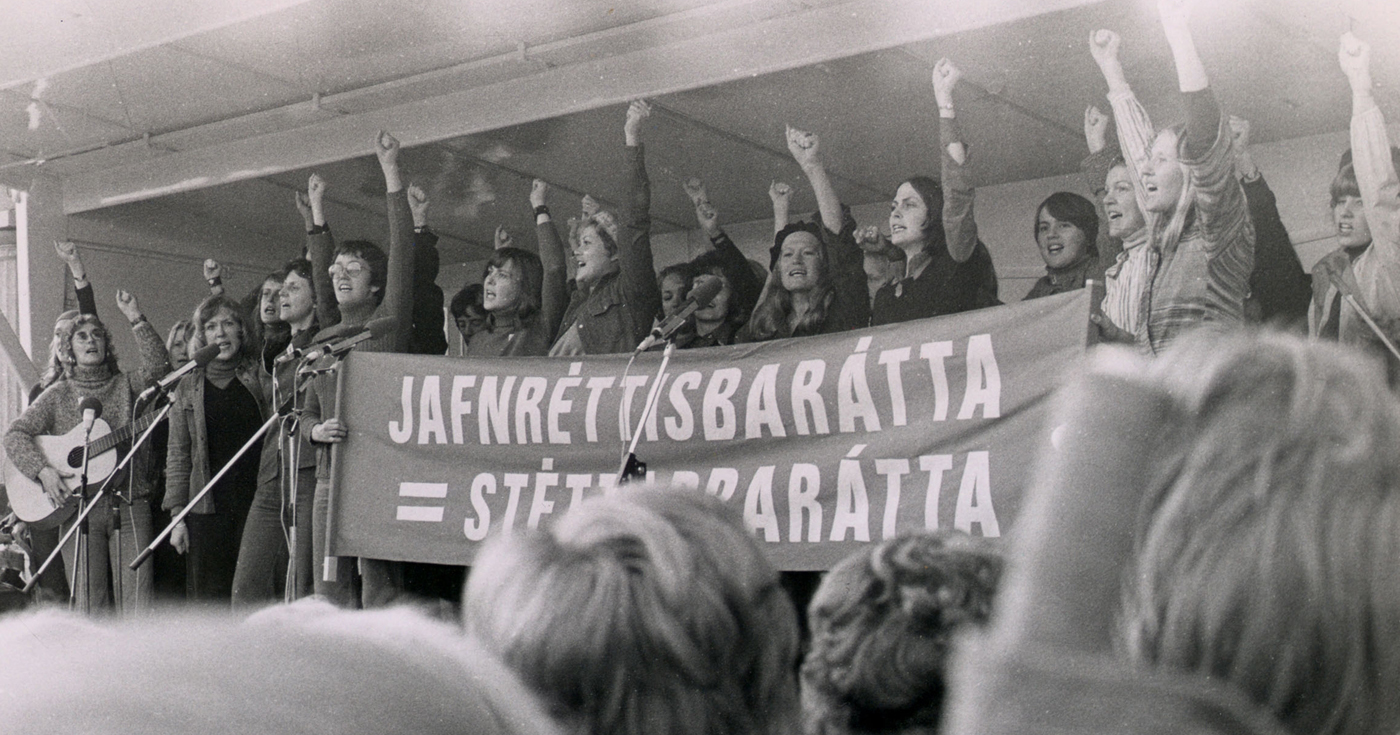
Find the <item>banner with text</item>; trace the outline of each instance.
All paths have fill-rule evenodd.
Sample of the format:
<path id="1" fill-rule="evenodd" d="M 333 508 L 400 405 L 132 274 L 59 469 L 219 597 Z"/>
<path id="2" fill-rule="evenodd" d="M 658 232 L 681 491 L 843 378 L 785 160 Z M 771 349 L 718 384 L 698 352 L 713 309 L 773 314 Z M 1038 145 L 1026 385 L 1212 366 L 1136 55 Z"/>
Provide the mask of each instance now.
<path id="1" fill-rule="evenodd" d="M 475 359 L 351 353 L 339 371 L 341 416 L 350 434 L 334 451 L 330 549 L 340 555 L 468 565 L 479 543 L 490 535 L 539 525 L 593 494 L 612 492 L 623 455 L 650 396 L 656 397 L 636 450 L 653 480 L 698 487 L 736 506 L 781 569 L 825 569 L 862 543 L 884 539 L 908 528 L 955 528 L 986 536 L 1001 536 L 1015 516 L 1046 417 L 1048 398 L 1086 345 L 1090 296 L 1088 290 L 974 312 L 832 335 L 675 353 L 656 386 L 661 353 L 646 353 L 624 374 L 628 356 Z"/>

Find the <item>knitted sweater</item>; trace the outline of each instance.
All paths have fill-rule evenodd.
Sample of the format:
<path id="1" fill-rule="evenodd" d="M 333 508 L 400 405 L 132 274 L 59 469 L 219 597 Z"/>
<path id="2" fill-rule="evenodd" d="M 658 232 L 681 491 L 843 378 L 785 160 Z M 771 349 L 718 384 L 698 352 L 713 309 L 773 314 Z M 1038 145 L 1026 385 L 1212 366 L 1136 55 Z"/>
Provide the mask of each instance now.
<path id="1" fill-rule="evenodd" d="M 82 419 L 78 406 L 80 400 L 87 397 L 97 398 L 103 405 L 102 419 L 115 431 L 128 425 L 135 395 L 168 372 L 167 354 L 161 338 L 148 322 L 142 321 L 132 328 L 140 353 L 141 369 L 132 373 L 112 373 L 105 365 L 93 367 L 74 366 L 71 377 L 66 377 L 49 386 L 13 423 L 3 439 L 5 452 L 15 467 L 27 477 L 35 480 L 48 462 L 34 443 L 34 437 L 44 435 L 62 435 L 80 424 Z M 145 463 L 148 454 L 144 446 L 134 462 L 136 471 L 134 489 L 136 497 L 148 497 L 151 491 L 146 479 Z"/>

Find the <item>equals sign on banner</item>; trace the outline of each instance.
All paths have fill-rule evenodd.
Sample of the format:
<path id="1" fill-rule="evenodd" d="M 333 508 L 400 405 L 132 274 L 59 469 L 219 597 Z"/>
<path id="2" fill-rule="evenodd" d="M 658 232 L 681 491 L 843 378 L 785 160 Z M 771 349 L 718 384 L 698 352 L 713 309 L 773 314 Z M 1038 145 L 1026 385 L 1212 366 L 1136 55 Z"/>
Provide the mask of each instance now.
<path id="1" fill-rule="evenodd" d="M 444 505 L 397 505 L 396 520 L 418 522 L 439 522 L 443 521 Z M 447 495 L 448 485 L 444 483 L 425 483 L 403 482 L 399 484 L 399 497 L 407 498 L 445 499 Z"/>

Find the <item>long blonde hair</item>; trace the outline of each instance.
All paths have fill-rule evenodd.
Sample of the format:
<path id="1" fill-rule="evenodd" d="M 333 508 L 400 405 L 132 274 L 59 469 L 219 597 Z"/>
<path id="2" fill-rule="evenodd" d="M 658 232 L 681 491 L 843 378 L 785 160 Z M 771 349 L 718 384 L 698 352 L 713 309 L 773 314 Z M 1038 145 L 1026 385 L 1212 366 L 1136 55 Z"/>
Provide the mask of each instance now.
<path id="1" fill-rule="evenodd" d="M 1180 167 L 1182 172 L 1182 185 L 1176 201 L 1170 213 L 1166 214 L 1150 211 L 1145 208 L 1142 210 L 1148 224 L 1149 242 L 1156 244 L 1164 259 L 1174 254 L 1184 232 L 1194 221 L 1196 214 L 1196 197 L 1197 191 L 1193 181 L 1190 167 L 1180 160 L 1185 153 L 1185 125 L 1177 124 L 1164 129 L 1158 133 L 1158 137 L 1169 134 L 1174 136 L 1177 159 L 1173 164 Z"/>
<path id="2" fill-rule="evenodd" d="M 821 233 L 821 225 L 813 223 L 794 223 L 786 226 L 776 236 L 768 276 L 753 312 L 744 329 L 744 340 L 759 341 L 783 338 L 817 329 L 825 322 L 827 311 L 834 296 L 830 260 L 825 241 Z M 792 293 L 782 285 L 780 271 L 777 265 L 783 244 L 788 237 L 799 232 L 807 232 L 816 238 L 821 269 L 818 279 L 809 296 L 810 307 L 800 316 L 796 324 L 789 326 L 794 309 Z"/>

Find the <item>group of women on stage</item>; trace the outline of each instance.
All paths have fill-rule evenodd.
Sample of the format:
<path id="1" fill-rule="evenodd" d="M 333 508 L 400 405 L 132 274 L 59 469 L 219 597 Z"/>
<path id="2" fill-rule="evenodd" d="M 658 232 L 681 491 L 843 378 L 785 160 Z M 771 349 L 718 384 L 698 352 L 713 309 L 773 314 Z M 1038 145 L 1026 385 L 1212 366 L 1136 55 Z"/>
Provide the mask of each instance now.
<path id="1" fill-rule="evenodd" d="M 80 309 L 58 318 L 42 391 L 3 439 L 10 460 L 57 502 L 71 493 L 63 469 L 47 465 L 33 438 L 64 433 L 79 424 L 78 399 L 99 397 L 113 429 L 131 423 L 142 390 L 207 345 L 218 354 L 180 380 L 172 394 L 168 435 L 131 467 L 132 492 L 119 502 L 107 496 L 93 512 L 86 581 L 76 587 L 96 605 L 144 606 L 152 598 L 153 574 L 127 570 L 125 562 L 153 539 L 153 520 L 180 518 L 168 540 L 180 557 L 157 558 L 157 569 L 183 567 L 189 599 L 252 604 L 319 593 L 343 605 L 385 603 L 429 573 L 389 562 L 323 559 L 330 448 L 346 437 L 329 371 L 301 380 L 293 354 L 330 330 L 349 335 L 384 317 L 395 325 L 356 349 L 429 354 L 447 352 L 435 236 L 427 224 L 428 199 L 422 188 L 403 185 L 397 139 L 380 131 L 374 143 L 385 181 L 389 231 L 387 251 L 368 241 L 335 242 L 323 208 L 327 182 L 313 174 L 296 201 L 308 231 L 305 253 L 274 273 L 243 303 L 224 295 L 219 264 L 205 263 L 211 294 L 162 341 L 128 293 L 117 304 L 139 343 L 139 371 L 122 373 L 96 310 L 80 256 L 71 244 L 57 244 L 78 286 Z M 770 189 L 775 233 L 766 266 L 749 261 L 724 231 L 702 182 L 685 184 L 711 249 L 656 273 L 651 243 L 650 188 L 641 141 L 650 105 L 632 101 L 623 122 L 625 186 L 614 214 L 588 196 L 562 236 L 545 181 L 535 180 L 528 198 L 537 224 L 534 248 L 501 231 L 480 279 L 450 301 L 467 356 L 570 356 L 630 352 L 700 284 L 719 286 L 674 338 L 679 347 L 694 348 L 822 334 L 967 311 L 999 304 L 996 272 L 974 216 L 975 159 L 962 137 L 954 94 L 962 72 L 946 58 L 933 68 L 932 92 L 939 109 L 938 130 L 920 131 L 940 147 L 940 178 L 914 175 L 896 187 L 885 227 L 858 225 L 830 182 L 817 134 L 788 127 L 785 143 L 818 201 L 811 220 L 789 221 L 790 185 L 776 181 Z M 1306 327 L 1311 336 L 1374 347 L 1400 335 L 1400 214 L 1395 153 L 1371 91 L 1368 45 L 1351 34 L 1342 37 L 1339 60 L 1352 88 L 1352 145 L 1329 187 L 1340 248 L 1317 264 L 1309 284 L 1248 149 L 1248 123 L 1223 114 L 1190 34 L 1185 3 L 1163 0 L 1161 14 L 1187 113 L 1183 124 L 1156 130 L 1125 79 L 1117 34 L 1101 29 L 1090 38 L 1090 51 L 1107 83 L 1111 117 L 1092 105 L 1085 114 L 1087 197 L 1065 191 L 1049 195 L 1029 219 L 1046 272 L 1027 299 L 1079 289 L 1094 278 L 1106 284 L 1093 316 L 1102 336 L 1157 355 L 1189 331 L 1263 320 Z M 66 587 L 61 576 L 44 581 L 54 595 Z M 261 429 L 264 439 L 230 463 Z M 52 547 L 58 529 L 37 535 Z M 228 464 L 210 492 L 196 495 Z"/>

